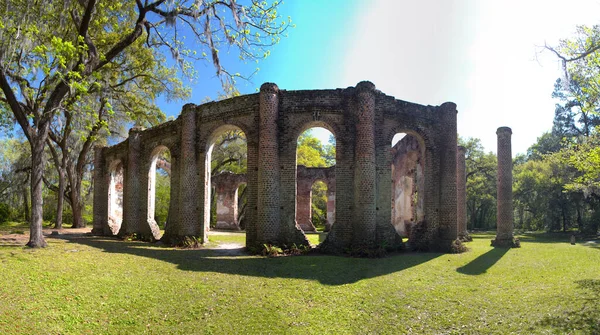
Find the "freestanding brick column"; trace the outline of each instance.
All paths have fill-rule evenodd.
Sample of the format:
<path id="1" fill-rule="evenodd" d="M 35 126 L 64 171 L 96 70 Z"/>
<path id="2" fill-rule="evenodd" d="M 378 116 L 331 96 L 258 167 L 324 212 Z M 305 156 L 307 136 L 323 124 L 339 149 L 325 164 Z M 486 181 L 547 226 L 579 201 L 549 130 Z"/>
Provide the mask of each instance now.
<path id="1" fill-rule="evenodd" d="M 497 129 L 497 158 L 498 162 L 497 183 L 497 234 L 495 240 L 492 240 L 492 246 L 501 247 L 510 247 L 514 246 L 513 237 L 513 217 L 512 194 L 512 165 L 511 138 L 512 132 L 510 127 L 501 127 Z"/>
<path id="2" fill-rule="evenodd" d="M 105 167 L 105 159 L 102 151 L 104 147 L 100 146 L 94 146 L 94 189 L 93 212 L 94 218 L 92 234 L 97 235 L 103 235 L 108 232 L 104 231 L 104 226 L 108 227 L 108 188 Z"/>
<path id="3" fill-rule="evenodd" d="M 276 84 L 272 83 L 265 83 L 260 87 L 259 110 L 259 132 L 258 155 L 258 179 L 257 216 L 257 241 L 259 244 L 266 243 L 278 244 L 280 237 L 280 171 L 277 122 L 279 109 L 279 90 Z"/>
<path id="4" fill-rule="evenodd" d="M 450 102 L 446 102 L 439 107 L 440 117 L 442 121 L 442 128 L 439 135 L 440 143 L 439 147 L 440 161 L 440 194 L 439 233 L 441 245 L 439 247 L 444 250 L 450 247 L 453 241 L 457 239 L 458 235 L 457 220 L 457 172 L 456 174 L 457 165 L 456 161 L 457 155 L 457 115 L 456 104 Z"/>
<path id="5" fill-rule="evenodd" d="M 141 131 L 144 129 L 140 127 L 135 127 L 129 130 L 128 147 L 128 153 L 126 173 L 124 188 L 123 220 L 119 235 L 126 235 L 136 233 L 141 233 L 151 234 L 150 229 L 146 229 L 142 232 L 142 226 L 147 226 L 145 217 L 142 217 L 141 210 L 142 203 L 145 207 L 148 199 L 140 199 L 140 194 L 147 194 L 141 190 L 140 170 L 141 158 L 140 152 L 141 148 Z M 147 179 L 147 173 L 143 176 Z"/>
<path id="6" fill-rule="evenodd" d="M 353 230 L 353 242 L 354 246 L 359 247 L 363 246 L 370 247 L 376 247 L 376 161 L 374 124 L 375 114 L 375 86 L 372 82 L 363 81 L 356 85 L 356 127 L 355 150 L 354 183 L 354 207 Z"/>
<path id="7" fill-rule="evenodd" d="M 467 228 L 467 208 L 466 185 L 466 159 L 465 161 L 466 148 L 462 146 L 458 146 L 457 151 L 457 216 L 458 238 L 464 241 L 471 241 L 472 239 L 468 233 Z"/>

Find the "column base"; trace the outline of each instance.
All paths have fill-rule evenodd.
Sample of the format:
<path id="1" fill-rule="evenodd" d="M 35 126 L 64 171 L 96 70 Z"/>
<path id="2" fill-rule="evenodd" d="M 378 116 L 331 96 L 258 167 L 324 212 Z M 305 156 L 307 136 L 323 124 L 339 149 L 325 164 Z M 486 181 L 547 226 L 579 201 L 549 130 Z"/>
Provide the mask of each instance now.
<path id="1" fill-rule="evenodd" d="M 469 232 L 463 232 L 458 235 L 458 239 L 459 239 L 463 242 L 471 242 L 473 240 L 471 236 L 467 233 Z"/>
<path id="2" fill-rule="evenodd" d="M 97 236 L 104 236 L 104 230 L 101 228 L 96 227 L 91 230 L 91 234 Z"/>
<path id="3" fill-rule="evenodd" d="M 512 237 L 510 238 L 499 239 L 497 236 L 494 240 L 491 240 L 491 245 L 492 247 L 505 248 L 520 248 L 520 240 L 517 238 Z"/>
<path id="4" fill-rule="evenodd" d="M 165 233 L 160 240 L 164 245 L 182 248 L 188 248 L 192 249 L 199 248 L 203 244 L 201 236 L 187 235 L 169 235 Z"/>

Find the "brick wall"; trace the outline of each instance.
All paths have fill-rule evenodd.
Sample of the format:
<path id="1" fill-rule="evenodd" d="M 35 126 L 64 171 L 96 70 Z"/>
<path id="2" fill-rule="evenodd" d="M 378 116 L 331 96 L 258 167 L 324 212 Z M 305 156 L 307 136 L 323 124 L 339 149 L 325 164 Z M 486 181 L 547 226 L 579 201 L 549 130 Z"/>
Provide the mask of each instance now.
<path id="1" fill-rule="evenodd" d="M 109 230 L 98 228 L 107 226 L 108 166 L 117 159 L 122 161 L 124 169 L 124 200 L 122 233 L 135 233 L 151 237 L 157 235 L 148 214 L 148 173 L 151 168 L 153 151 L 160 146 L 166 147 L 172 154 L 171 197 L 169 220 L 164 238 L 175 241 L 186 236 L 194 236 L 205 242 L 210 216 L 208 209 L 211 189 L 210 162 L 210 148 L 219 134 L 233 127 L 241 129 L 246 135 L 248 145 L 247 186 L 247 246 L 258 246 L 264 243 L 285 244 L 309 244 L 296 221 L 298 210 L 296 152 L 297 138 L 306 129 L 316 126 L 328 128 L 336 138 L 336 152 L 335 181 L 331 183 L 331 205 L 336 207 L 328 216 L 336 219 L 324 244 L 324 249 L 340 251 L 353 246 L 373 247 L 398 241 L 399 236 L 392 222 L 392 155 L 391 138 L 400 131 L 415 137 L 420 144 L 420 172 L 422 182 L 419 200 L 420 219 L 415 224 L 424 224 L 423 244 L 444 250 L 457 235 L 456 138 L 456 106 L 450 102 L 439 106 L 425 106 L 399 100 L 381 93 L 370 82 L 363 82 L 354 87 L 332 90 L 282 91 L 274 84 L 264 84 L 259 93 L 201 105 L 188 104 L 178 119 L 147 130 L 133 129 L 127 142 L 108 148 L 97 149 L 95 161 L 99 168 L 95 173 L 95 233 L 109 234 Z"/>

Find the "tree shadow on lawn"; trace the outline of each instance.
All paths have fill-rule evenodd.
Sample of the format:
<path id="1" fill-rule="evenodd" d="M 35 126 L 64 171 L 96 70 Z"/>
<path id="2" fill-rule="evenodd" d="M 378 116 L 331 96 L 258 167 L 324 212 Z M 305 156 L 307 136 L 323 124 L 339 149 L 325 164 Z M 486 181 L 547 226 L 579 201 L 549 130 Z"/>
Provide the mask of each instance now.
<path id="1" fill-rule="evenodd" d="M 167 248 L 157 248 L 142 242 L 130 242 L 105 238 L 85 237 L 68 239 L 69 242 L 87 245 L 96 248 L 101 249 L 108 253 L 121 253 L 161 260 L 177 265 L 180 270 L 210 272 L 270 278 L 292 278 L 314 280 L 326 285 L 340 285 L 354 283 L 361 280 L 398 272 L 425 263 L 442 255 L 438 253 L 405 253 L 384 258 L 372 259 L 320 255 L 310 256 L 295 256 L 268 258 L 264 257 L 242 256 L 226 256 L 220 250 L 208 249 L 194 249 L 186 250 Z"/>
<path id="2" fill-rule="evenodd" d="M 572 333 L 575 331 L 581 331 L 586 334 L 600 334 L 600 280 L 596 279 L 586 279 L 575 281 L 578 286 L 578 289 L 586 291 L 586 296 L 579 298 L 583 300 L 583 305 L 580 309 L 562 313 L 564 315 L 554 315 L 545 317 L 537 323 L 542 326 L 554 328 L 563 333 Z"/>
<path id="3" fill-rule="evenodd" d="M 534 232 L 532 233 L 524 233 L 518 234 L 518 238 L 520 239 L 521 243 L 550 243 L 555 244 L 562 243 L 566 243 L 570 244 L 570 241 L 572 233 L 556 232 L 546 233 L 548 232 L 538 233 Z M 576 244 L 595 245 L 600 245 L 600 239 L 595 236 L 586 236 L 576 235 Z"/>
<path id="4" fill-rule="evenodd" d="M 507 248 L 494 248 L 489 251 L 481 255 L 469 263 L 457 269 L 457 272 L 464 274 L 471 275 L 479 275 L 484 273 L 490 268 L 507 253 L 511 249 Z"/>

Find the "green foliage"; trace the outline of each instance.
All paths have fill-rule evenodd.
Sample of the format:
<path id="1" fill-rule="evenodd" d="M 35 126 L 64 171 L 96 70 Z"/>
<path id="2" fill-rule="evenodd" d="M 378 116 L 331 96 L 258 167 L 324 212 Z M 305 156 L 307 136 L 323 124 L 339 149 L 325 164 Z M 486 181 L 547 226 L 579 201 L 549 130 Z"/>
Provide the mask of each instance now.
<path id="1" fill-rule="evenodd" d="M 154 216 L 156 221 L 160 226 L 164 228 L 167 221 L 168 214 L 170 201 L 170 176 L 163 172 L 158 171 L 156 174 L 155 197 L 156 201 L 155 206 L 155 214 Z"/>
<path id="2" fill-rule="evenodd" d="M 283 249 L 279 247 L 269 244 L 263 244 L 262 248 L 261 253 L 263 256 L 274 257 L 281 255 L 284 253 Z"/>
<path id="3" fill-rule="evenodd" d="M 12 216 L 11 213 L 11 209 L 8 205 L 4 203 L 0 203 L 0 224 L 1 224 L 10 220 Z"/>
<path id="4" fill-rule="evenodd" d="M 315 227 L 325 227 L 327 220 L 327 187 L 325 183 L 321 181 L 317 181 L 312 185 L 311 194 L 311 202 L 312 218 L 312 222 Z"/>
<path id="5" fill-rule="evenodd" d="M 482 229 L 486 230 L 494 228 L 496 224 L 496 182 L 497 160 L 496 155 L 490 152 L 485 153 L 479 139 L 471 138 L 466 139 L 459 138 L 459 145 L 466 147 L 466 170 L 467 178 L 466 182 L 467 200 L 467 220 L 469 229 Z"/>
<path id="6" fill-rule="evenodd" d="M 225 132 L 216 138 L 211 156 L 211 174 L 215 175 L 221 172 L 227 171 L 240 174 L 241 173 L 246 173 L 247 163 L 247 142 L 245 134 L 240 129 Z"/>
<path id="7" fill-rule="evenodd" d="M 303 165 L 307 167 L 329 167 L 335 165 L 335 139 L 331 136 L 329 143 L 325 144 L 321 143 L 321 141 L 312 134 L 312 130 L 308 129 L 299 136 L 297 147 L 297 165 Z"/>
<path id="8" fill-rule="evenodd" d="M 163 95 L 168 100 L 189 97 L 189 90 L 184 87 L 181 77 L 196 78 L 195 61 L 207 61 L 212 63 L 224 87 L 232 88 L 237 78 L 246 78 L 240 74 L 230 74 L 219 58 L 219 49 L 226 47 L 237 52 L 241 61 L 257 61 L 268 56 L 273 45 L 277 44 L 290 24 L 290 19 L 282 19 L 277 10 L 280 2 L 270 3 L 266 1 L 240 4 L 233 0 L 217 1 L 160 1 L 152 2 L 107 0 L 103 1 L 34 1 L 12 0 L 0 7 L 0 90 L 0 126 L 5 124 L 7 112 L 11 112 L 35 150 L 32 154 L 33 185 L 41 185 L 41 174 L 44 169 L 41 148 L 51 139 L 54 144 L 50 145 L 54 166 L 63 174 L 68 172 L 69 197 L 77 222 L 84 206 L 81 202 L 81 186 L 90 158 L 90 149 L 94 142 L 106 143 L 108 136 L 121 133 L 131 123 L 147 126 L 164 121 L 165 117 L 155 104 L 156 98 Z M 41 188 L 37 187 L 32 198 L 32 210 L 37 214 L 42 211 Z M 41 227 L 39 215 L 35 215 L 36 221 L 32 223 L 32 229 Z M 164 53 L 169 53 L 175 62 L 168 62 Z M 31 245 L 44 245 L 40 239 Z M 192 42 L 184 42 L 187 36 Z"/>

